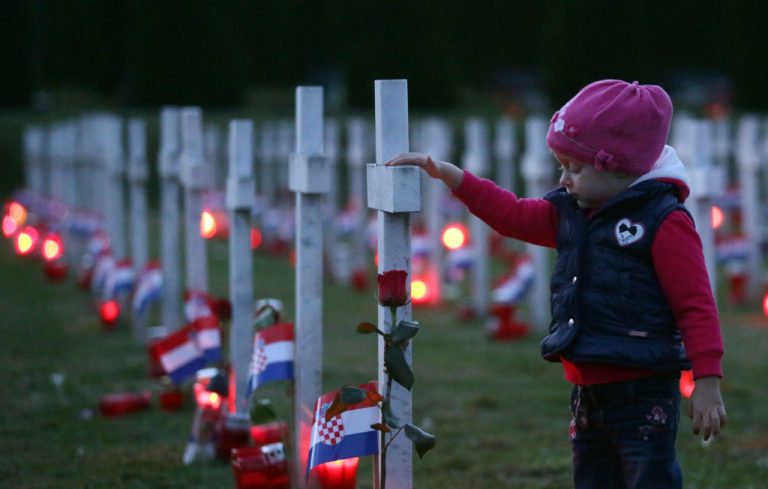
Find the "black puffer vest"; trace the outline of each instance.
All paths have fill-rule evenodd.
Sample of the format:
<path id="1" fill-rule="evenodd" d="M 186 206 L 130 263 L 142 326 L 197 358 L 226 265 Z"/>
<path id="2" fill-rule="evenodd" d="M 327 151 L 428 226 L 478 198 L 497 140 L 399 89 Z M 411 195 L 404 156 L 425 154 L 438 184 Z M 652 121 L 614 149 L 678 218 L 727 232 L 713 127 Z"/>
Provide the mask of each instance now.
<path id="1" fill-rule="evenodd" d="M 689 368 L 681 338 L 654 271 L 651 253 L 651 245 L 659 225 L 670 212 L 684 208 L 674 195 L 673 184 L 652 180 L 628 187 L 604 206 L 590 220 L 563 187 L 544 196 L 557 207 L 559 214 L 557 241 L 558 254 L 551 280 L 551 316 L 550 333 L 541 343 L 542 356 L 549 361 L 559 361 L 561 356 L 575 363 L 592 362 L 662 370 Z"/>

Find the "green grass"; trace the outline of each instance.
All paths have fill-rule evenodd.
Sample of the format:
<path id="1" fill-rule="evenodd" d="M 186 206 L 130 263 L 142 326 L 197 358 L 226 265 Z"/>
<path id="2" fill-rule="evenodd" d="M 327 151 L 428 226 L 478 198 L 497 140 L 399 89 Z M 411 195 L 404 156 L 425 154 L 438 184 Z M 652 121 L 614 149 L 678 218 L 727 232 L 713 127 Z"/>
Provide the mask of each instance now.
<path id="1" fill-rule="evenodd" d="M 234 488 L 230 467 L 222 462 L 184 467 L 180 459 L 194 413 L 188 401 L 182 412 L 166 413 L 157 407 L 129 416 L 111 419 L 99 416 L 97 406 L 100 395 L 121 390 L 159 390 L 158 382 L 146 376 L 147 352 L 133 341 L 127 323 L 108 333 L 101 329 L 89 295 L 77 289 L 71 279 L 61 284 L 46 283 L 39 263 L 14 257 L 7 242 L 0 242 L 0 367 L 4 378 L 0 385 L 0 486 L 19 488 Z M 538 356 L 539 333 L 513 344 L 487 341 L 481 322 L 459 323 L 452 307 L 437 310 L 415 309 L 414 316 L 423 326 L 414 343 L 414 422 L 438 435 L 438 446 L 423 459 L 414 461 L 414 486 L 420 489 L 469 488 L 570 488 L 570 452 L 568 442 L 568 388 L 558 365 L 544 363 Z M 722 313 L 726 346 L 724 392 L 730 424 L 719 438 L 705 449 L 690 433 L 690 420 L 682 420 L 678 446 L 688 489 L 763 488 L 768 477 L 768 382 L 764 379 L 768 369 L 768 322 L 760 313 L 724 306 Z M 326 283 L 324 321 L 324 391 L 346 383 L 360 383 L 376 377 L 375 340 L 354 333 L 355 324 L 363 320 L 375 321 L 376 307 L 372 292 L 361 294 Z M 293 308 L 293 271 L 285 261 L 257 253 L 255 267 L 255 297 L 277 297 L 285 301 L 290 320 Z M 211 291 L 226 296 L 226 245 L 214 242 L 211 252 Z M 362 461 L 357 486 L 371 488 L 370 462 Z M 53 385 L 50 375 L 59 371 L 67 377 L 59 390 Z M 282 395 L 280 388 L 270 392 Z"/>

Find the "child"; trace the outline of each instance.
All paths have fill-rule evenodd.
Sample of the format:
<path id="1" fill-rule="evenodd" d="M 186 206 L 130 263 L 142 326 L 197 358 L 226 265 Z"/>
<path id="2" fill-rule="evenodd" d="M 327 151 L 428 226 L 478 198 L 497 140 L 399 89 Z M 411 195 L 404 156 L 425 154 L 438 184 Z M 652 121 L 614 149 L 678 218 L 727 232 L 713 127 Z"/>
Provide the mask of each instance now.
<path id="1" fill-rule="evenodd" d="M 692 367 L 696 383 L 687 414 L 693 419 L 693 432 L 707 440 L 725 425 L 726 415 L 720 391 L 722 344 L 718 316 L 704 262 L 701 242 L 683 202 L 689 193 L 684 167 L 672 147 L 665 145 L 672 115 L 672 102 L 662 87 L 606 79 L 586 86 L 552 117 L 546 141 L 561 169 L 560 187 L 540 199 L 522 198 L 447 162 L 419 153 L 406 153 L 393 158 L 387 165 L 416 165 L 443 182 L 467 205 L 470 211 L 505 236 L 558 249 L 551 281 L 551 321 L 548 335 L 541 342 L 542 355 L 547 361 L 562 362 L 565 378 L 574 385 L 571 396 L 573 471 L 575 488 L 682 488 L 682 476 L 674 453 L 679 416 L 679 371 Z"/>

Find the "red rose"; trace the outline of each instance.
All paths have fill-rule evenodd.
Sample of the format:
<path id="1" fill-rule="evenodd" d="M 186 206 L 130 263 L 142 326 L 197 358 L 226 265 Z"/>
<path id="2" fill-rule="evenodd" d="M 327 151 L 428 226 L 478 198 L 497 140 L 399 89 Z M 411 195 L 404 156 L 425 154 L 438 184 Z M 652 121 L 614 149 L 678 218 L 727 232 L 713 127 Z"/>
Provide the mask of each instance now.
<path id="1" fill-rule="evenodd" d="M 387 307 L 399 307 L 408 303 L 408 296 L 406 290 L 406 286 L 407 272 L 400 270 L 391 270 L 377 275 L 378 291 L 378 300 L 381 305 Z"/>

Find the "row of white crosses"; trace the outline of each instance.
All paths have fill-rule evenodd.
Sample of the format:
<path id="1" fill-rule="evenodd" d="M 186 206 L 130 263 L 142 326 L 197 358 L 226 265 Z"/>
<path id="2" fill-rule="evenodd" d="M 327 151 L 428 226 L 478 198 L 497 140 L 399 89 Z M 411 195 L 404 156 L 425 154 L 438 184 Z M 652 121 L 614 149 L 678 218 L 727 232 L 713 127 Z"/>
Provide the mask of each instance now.
<path id="1" fill-rule="evenodd" d="M 296 99 L 296 150 L 290 164 L 289 187 L 295 193 L 297 230 L 296 305 L 296 385 L 295 412 L 296 480 L 302 480 L 313 404 L 322 391 L 322 304 L 324 196 L 332 189 L 332 164 L 324 149 L 322 88 L 298 87 Z M 161 115 L 161 145 L 158 157 L 161 180 L 162 238 L 164 287 L 163 322 L 170 330 L 179 326 L 180 277 L 178 232 L 182 225 L 178 206 L 182 182 L 184 195 L 184 226 L 187 287 L 207 292 L 206 246 L 197 228 L 202 205 L 202 193 L 211 183 L 211 169 L 203 148 L 202 111 L 194 108 L 164 108 Z M 111 116 L 101 115 L 81 121 L 81 139 L 86 142 L 89 128 L 99 136 L 82 146 L 80 167 L 94 165 L 96 178 L 77 180 L 74 126 L 55 126 L 47 136 L 38 128 L 25 133 L 28 183 L 34 191 L 53 194 L 70 206 L 89 205 L 107 210 L 106 223 L 115 248 L 125 235 L 121 178 L 126 175 L 120 140 L 120 120 Z M 417 167 L 387 167 L 382 164 L 397 154 L 409 150 L 407 83 L 403 80 L 388 80 L 375 83 L 376 163 L 367 167 L 367 205 L 377 211 L 379 272 L 396 269 L 410 273 L 411 245 L 410 214 L 422 210 Z M 234 306 L 229 351 L 236 375 L 237 412 L 244 414 L 248 361 L 250 356 L 253 285 L 250 246 L 250 217 L 255 185 L 252 171 L 253 149 L 253 123 L 236 119 L 229 126 L 229 176 L 227 180 L 227 202 L 231 223 L 230 252 L 230 292 Z M 728 151 L 726 131 L 707 122 L 678 119 L 674 135 L 682 157 L 690 164 L 692 176 L 692 212 L 699 223 L 709 268 L 714 271 L 711 230 L 707 224 L 712 199 L 723 191 L 720 177 Z M 131 186 L 131 251 L 136 268 L 148 262 L 145 183 L 147 178 L 146 131 L 143 121 L 130 120 L 128 134 L 129 145 L 127 172 Z M 757 118 L 743 118 L 738 127 L 737 148 L 746 232 L 759 238 L 757 172 L 765 147 L 760 148 Z M 526 149 L 521 162 L 528 196 L 540 196 L 553 186 L 552 165 L 545 147 L 546 120 L 532 117 L 525 122 Z M 387 478 L 391 487 L 412 487 L 411 445 L 404 436 L 397 438 L 388 451 Z M 486 176 L 488 139 L 483 124 L 476 120 L 468 122 L 464 165 L 480 176 Z M 538 326 L 547 322 L 546 273 L 539 273 L 531 300 L 532 322 Z M 425 148 L 439 158 L 450 151 L 445 129 L 433 119 L 423 129 L 432 136 L 425 138 Z M 412 418 L 411 392 L 395 384 L 391 403 L 394 414 L 406 422 Z M 365 153 L 360 122 L 350 123 L 350 161 L 360 162 Z M 497 125 L 496 152 L 510 162 L 514 141 L 503 140 Z M 541 247 L 530 248 L 537 270 L 548 270 L 548 254 Z M 475 285 L 473 301 L 478 309 L 489 307 L 481 289 L 488 285 Z M 379 327 L 386 332 L 392 328 L 387 308 L 379 307 Z M 91 202 L 81 201 L 72 190 L 78 185 L 90 186 Z M 380 338 L 378 366 L 380 384 L 384 384 L 383 344 Z M 430 188 L 430 214 L 437 214 L 436 189 Z M 760 270 L 759 250 L 751 250 L 750 259 L 757 260 L 751 270 Z M 350 167 L 350 180 L 359 183 L 359 165 Z M 479 225 L 473 233 L 476 242 L 484 242 L 479 235 L 488 232 Z M 410 319 L 411 307 L 404 307 L 400 319 Z M 488 280 L 478 266 L 476 282 Z M 477 250 L 476 264 L 485 258 L 480 257 L 487 244 Z M 759 247 L 761 241 L 754 237 L 752 246 Z M 412 363 L 411 346 L 405 357 Z"/>
<path id="2" fill-rule="evenodd" d="M 762 142 L 760 136 L 760 119 L 752 114 L 741 117 L 735 127 L 736 136 L 731 135 L 727 121 L 698 120 L 683 114 L 675 118 L 672 134 L 673 144 L 686 165 L 691 179 L 691 197 L 687 204 L 697 224 L 697 230 L 702 240 L 704 255 L 713 288 L 717 286 L 717 266 L 714 233 L 711 223 L 711 210 L 716 198 L 725 194 L 729 157 L 733 155 L 738 182 L 743 231 L 747 238 L 747 292 L 749 300 L 757 300 L 765 283 L 763 260 L 761 248 L 766 238 L 762 222 L 765 216 L 765 198 L 768 193 L 768 178 L 766 166 L 768 162 L 768 120 Z M 761 191 L 759 187 L 761 166 L 766 187 Z"/>
<path id="3" fill-rule="evenodd" d="M 124 161 L 121 138 L 122 122 L 114 116 L 97 114 L 51 128 L 49 135 L 37 126 L 25 133 L 25 153 L 31 155 L 25 172 L 31 188 L 58 196 L 65 205 L 109 210 L 104 216 L 116 259 L 127 255 L 123 193 L 117 190 L 127 176 L 130 182 L 131 219 L 130 248 L 136 270 L 140 271 L 146 261 L 145 223 L 141 188 L 146 179 L 146 155 L 145 130 L 137 126 L 141 121 L 129 121 L 127 170 Z M 689 204 L 698 222 L 706 222 L 706 214 L 714 198 L 724 190 L 724 163 L 731 151 L 727 124 L 690 119 L 683 116 L 676 118 L 673 139 L 683 159 L 691 168 L 693 194 Z M 759 292 L 762 278 L 759 248 L 761 239 L 758 170 L 766 148 L 760 137 L 759 118 L 746 115 L 736 127 L 735 152 L 743 201 L 744 227 L 747 235 L 759 237 L 749 241 L 749 293 L 753 299 Z M 522 169 L 528 196 L 540 195 L 554 184 L 546 170 L 546 149 L 543 145 L 543 122 L 530 119 L 525 122 L 525 152 L 522 159 Z M 496 179 L 501 186 L 515 188 L 513 162 L 515 152 L 514 127 L 508 119 L 501 119 L 496 126 L 493 148 L 497 162 Z M 473 233 L 475 264 L 473 268 L 471 293 L 473 306 L 484 316 L 488 309 L 487 257 L 486 232 L 477 227 Z M 490 174 L 483 162 L 490 146 L 485 122 L 471 118 L 466 125 L 465 166 L 482 176 Z M 357 119 L 348 121 L 349 195 L 360 200 L 359 163 L 367 150 L 364 121 Z M 285 156 L 285 140 L 290 138 L 290 129 L 282 122 L 264 123 L 260 167 L 274 171 L 275 156 Z M 532 321 L 536 326 L 546 324 L 546 282 L 547 258 L 545 252 L 532 248 L 538 274 L 530 297 Z M 334 219 L 338 189 L 339 125 L 332 121 L 325 136 L 332 183 L 326 203 L 326 219 Z M 417 134 L 423 150 L 435 154 L 450 152 L 450 129 L 434 129 L 442 122 L 438 119 L 426 119 Z M 339 249 L 340 256 L 330 261 L 333 275 L 345 279 L 349 271 L 336 270 L 335 263 L 362 263 L 366 260 L 364 233 L 354 233 L 357 243 L 352 249 L 353 259 L 348 260 L 349 250 L 335 244 L 334 232 L 327 230 L 328 252 Z M 432 252 L 438 263 L 442 251 L 438 242 L 441 213 L 432 211 L 444 189 L 430 182 L 425 188 L 428 227 L 433 238 Z M 166 266 L 166 297 L 163 324 L 178 325 L 179 280 L 173 276 L 178 267 Z M 173 195 L 177 168 L 168 168 L 168 146 L 175 144 L 170 135 L 161 138 L 160 173 L 163 184 L 163 203 L 178 201 Z M 205 259 L 187 260 L 190 286 L 205 291 Z M 163 264 L 178 262 L 178 254 L 167 251 L 178 249 L 176 232 L 163 233 Z M 714 284 L 715 254 L 711 229 L 700 226 L 707 261 Z M 215 157 L 218 135 L 209 125 L 205 135 L 206 158 L 196 157 L 199 162 Z M 199 199 L 201 176 L 190 176 L 185 189 L 185 203 Z M 191 256 L 200 256 L 205 242 L 186 231 L 186 246 Z M 164 229 L 178 229 L 174 218 L 179 210 L 163 204 Z M 197 226 L 197 215 L 185 211 L 185 227 Z M 367 216 L 363 208 L 357 222 L 365 223 Z M 198 138 L 197 151 L 201 151 L 203 138 Z M 70 260 L 77 259 L 70 246 Z"/>

